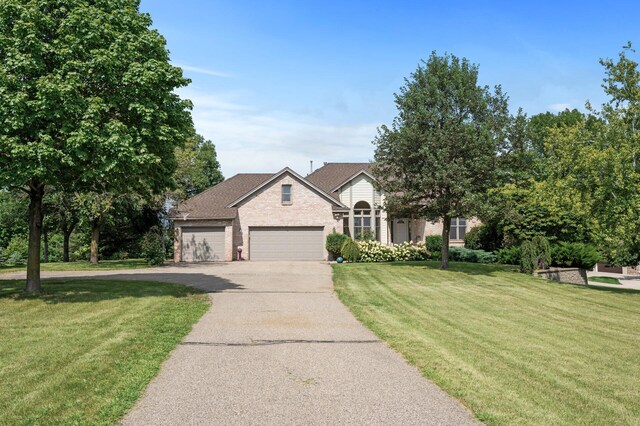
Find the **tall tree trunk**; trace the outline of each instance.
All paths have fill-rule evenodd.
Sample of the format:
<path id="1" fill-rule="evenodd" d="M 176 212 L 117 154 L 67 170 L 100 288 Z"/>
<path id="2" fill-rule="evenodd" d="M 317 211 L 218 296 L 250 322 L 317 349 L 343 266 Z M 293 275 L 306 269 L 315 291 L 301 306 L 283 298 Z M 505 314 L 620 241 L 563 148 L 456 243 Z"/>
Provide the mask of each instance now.
<path id="1" fill-rule="evenodd" d="M 44 243 L 43 250 L 43 263 L 49 263 L 49 246 L 48 231 L 47 227 L 43 227 L 43 245 Z"/>
<path id="2" fill-rule="evenodd" d="M 72 225 L 63 228 L 63 262 L 69 262 L 70 260 L 69 252 L 70 250 L 70 238 L 73 231 L 75 227 L 76 226 Z"/>
<path id="3" fill-rule="evenodd" d="M 448 269 L 449 263 L 449 247 L 450 237 L 451 217 L 446 214 L 443 218 L 442 243 L 441 252 L 441 262 L 440 269 Z"/>
<path id="4" fill-rule="evenodd" d="M 99 217 L 92 220 L 91 236 L 90 255 L 90 263 L 94 264 L 98 264 L 98 254 L 99 244 L 100 230 L 102 222 L 102 214 Z"/>
<path id="5" fill-rule="evenodd" d="M 29 214 L 29 241 L 27 265 L 27 273 L 26 292 L 31 293 L 38 293 L 41 291 L 40 268 L 41 235 L 43 222 L 42 205 L 45 190 L 44 185 L 38 182 L 32 182 L 30 185 L 29 197 L 30 195 Z"/>

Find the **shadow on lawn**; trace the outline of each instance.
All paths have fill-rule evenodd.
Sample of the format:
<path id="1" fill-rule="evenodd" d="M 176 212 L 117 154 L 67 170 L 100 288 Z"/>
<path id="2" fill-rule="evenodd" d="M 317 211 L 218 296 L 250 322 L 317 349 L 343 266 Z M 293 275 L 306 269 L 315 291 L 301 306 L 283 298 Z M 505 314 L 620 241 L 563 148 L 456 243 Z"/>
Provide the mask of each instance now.
<path id="1" fill-rule="evenodd" d="M 223 292 L 229 290 L 242 290 L 244 287 L 229 280 L 216 276 L 197 273 L 165 273 L 161 274 L 145 273 L 128 274 L 124 273 L 118 273 L 89 277 L 75 277 L 51 278 L 42 280 L 43 293 L 38 295 L 28 295 L 23 292 L 25 284 L 24 280 L 0 280 L 0 299 L 11 298 L 17 300 L 24 300 L 39 299 L 49 303 L 83 303 L 130 297 L 161 297 L 165 296 L 184 297 L 200 292 L 211 293 Z"/>
<path id="2" fill-rule="evenodd" d="M 443 272 L 460 273 L 471 275 L 481 275 L 492 276 L 496 273 L 513 272 L 517 272 L 517 267 L 509 265 L 487 264 L 478 263 L 456 262 L 449 261 L 449 269 L 443 270 Z M 397 267 L 415 267 L 432 270 L 440 270 L 440 261 L 409 261 L 407 262 L 396 262 L 384 263 L 387 265 Z"/>

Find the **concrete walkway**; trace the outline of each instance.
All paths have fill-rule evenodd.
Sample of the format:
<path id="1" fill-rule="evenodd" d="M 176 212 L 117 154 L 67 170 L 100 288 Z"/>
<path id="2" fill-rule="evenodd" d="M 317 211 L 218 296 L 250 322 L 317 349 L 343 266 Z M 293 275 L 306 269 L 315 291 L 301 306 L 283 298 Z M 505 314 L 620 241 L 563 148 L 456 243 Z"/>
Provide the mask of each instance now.
<path id="1" fill-rule="evenodd" d="M 122 422 L 127 425 L 298 424 L 363 424 L 464 425 L 477 423 L 467 410 L 425 378 L 357 321 L 338 299 L 333 290 L 330 266 L 319 263 L 285 263 L 238 262 L 232 263 L 159 268 L 153 270 L 45 273 L 49 277 L 76 276 L 103 276 L 113 279 L 139 279 L 184 283 L 210 292 L 212 307 L 194 327 L 183 343 L 175 350 L 134 408 Z"/>
<path id="2" fill-rule="evenodd" d="M 619 280 L 620 284 L 611 284 L 603 283 L 592 281 L 589 282 L 589 286 L 612 288 L 617 289 L 640 290 L 640 276 L 636 275 L 628 275 L 611 273 L 599 272 L 588 271 L 587 273 L 588 277 L 610 277 L 615 278 Z"/>

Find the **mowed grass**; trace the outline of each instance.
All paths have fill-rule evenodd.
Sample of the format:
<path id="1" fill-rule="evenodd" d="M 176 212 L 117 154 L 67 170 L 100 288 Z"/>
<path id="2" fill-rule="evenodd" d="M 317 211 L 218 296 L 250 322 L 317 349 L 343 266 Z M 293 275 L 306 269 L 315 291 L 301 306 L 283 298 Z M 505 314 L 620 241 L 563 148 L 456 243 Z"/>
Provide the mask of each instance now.
<path id="1" fill-rule="evenodd" d="M 600 276 L 593 276 L 588 278 L 589 282 L 604 283 L 610 284 L 621 285 L 620 281 L 616 278 L 612 277 Z"/>
<path id="2" fill-rule="evenodd" d="M 480 420 L 490 424 L 566 425 L 585 424 L 640 424 L 640 292 L 566 285 L 530 277 L 499 266 L 452 263 L 450 271 L 440 271 L 434 262 L 420 263 L 372 264 L 346 264 L 334 266 L 334 283 L 338 296 L 353 312 L 355 316 L 444 390 L 464 403 Z"/>
<path id="3" fill-rule="evenodd" d="M 44 281 L 45 294 L 41 296 L 23 296 L 23 281 L 0 281 L 0 425 L 73 425 L 114 424 L 130 409 L 159 369 L 161 364 L 209 307 L 207 295 L 187 287 L 163 283 L 81 279 L 83 280 Z"/>
<path id="4" fill-rule="evenodd" d="M 67 262 L 63 262 L 41 263 L 41 271 L 80 271 L 103 270 L 136 269 L 151 267 L 144 259 L 127 259 L 125 260 L 104 260 L 95 265 L 87 261 Z M 0 274 L 4 273 L 8 273 L 26 271 L 26 265 L 0 265 Z"/>

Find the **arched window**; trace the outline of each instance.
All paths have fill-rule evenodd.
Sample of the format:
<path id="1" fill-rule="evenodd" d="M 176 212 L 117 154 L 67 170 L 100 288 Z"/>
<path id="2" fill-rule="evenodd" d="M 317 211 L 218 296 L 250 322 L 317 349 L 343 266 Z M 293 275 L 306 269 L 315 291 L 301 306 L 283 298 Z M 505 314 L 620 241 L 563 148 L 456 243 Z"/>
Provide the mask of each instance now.
<path id="1" fill-rule="evenodd" d="M 360 201 L 355 204 L 354 209 L 354 239 L 369 239 L 372 237 L 371 226 L 372 215 L 371 214 L 371 206 L 366 201 Z"/>

